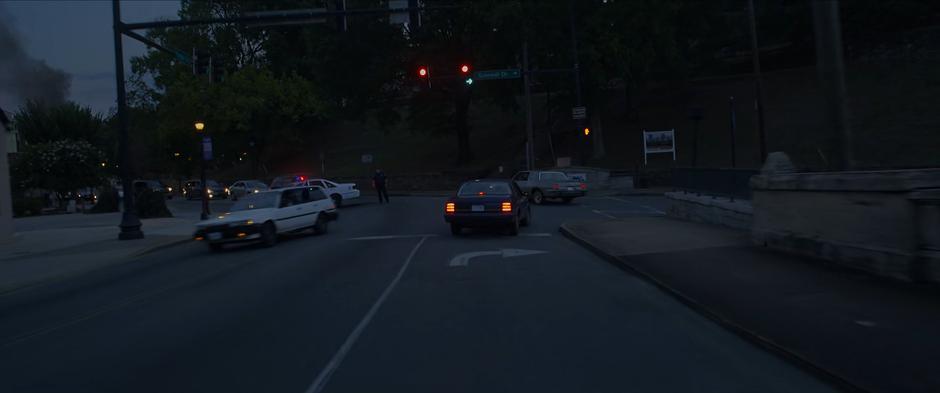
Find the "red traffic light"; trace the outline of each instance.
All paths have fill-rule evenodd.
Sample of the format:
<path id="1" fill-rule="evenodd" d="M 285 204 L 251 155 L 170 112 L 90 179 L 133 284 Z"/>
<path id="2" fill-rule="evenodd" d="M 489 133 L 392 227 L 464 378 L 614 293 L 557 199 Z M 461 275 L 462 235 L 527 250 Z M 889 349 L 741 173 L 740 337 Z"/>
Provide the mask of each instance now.
<path id="1" fill-rule="evenodd" d="M 467 64 L 462 64 L 459 69 L 462 74 L 468 74 L 470 70 L 470 66 Z"/>
<path id="2" fill-rule="evenodd" d="M 418 76 L 423 78 L 428 76 L 429 72 L 427 67 L 426 67 L 423 66 L 418 68 Z"/>
<path id="3" fill-rule="evenodd" d="M 590 128 L 586 127 L 583 129 L 583 133 L 585 136 L 589 136 L 591 131 Z"/>

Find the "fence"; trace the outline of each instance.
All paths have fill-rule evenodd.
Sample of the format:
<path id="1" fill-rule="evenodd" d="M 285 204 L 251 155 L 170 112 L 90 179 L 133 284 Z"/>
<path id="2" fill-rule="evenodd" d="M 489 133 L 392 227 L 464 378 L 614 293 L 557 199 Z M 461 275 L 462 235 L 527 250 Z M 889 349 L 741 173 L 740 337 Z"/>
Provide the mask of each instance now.
<path id="1" fill-rule="evenodd" d="M 677 190 L 709 195 L 720 196 L 742 199 L 751 199 L 750 177 L 759 173 L 757 169 L 727 169 L 705 168 L 673 168 L 672 173 L 672 187 Z"/>

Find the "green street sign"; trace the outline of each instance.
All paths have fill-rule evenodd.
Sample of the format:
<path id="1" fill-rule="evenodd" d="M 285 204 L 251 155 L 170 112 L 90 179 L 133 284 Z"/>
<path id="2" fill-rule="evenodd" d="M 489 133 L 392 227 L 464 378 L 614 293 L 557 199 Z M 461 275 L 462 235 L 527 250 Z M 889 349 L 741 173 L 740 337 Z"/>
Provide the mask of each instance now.
<path id="1" fill-rule="evenodd" d="M 488 70 L 476 71 L 474 74 L 474 79 L 479 80 L 487 80 L 510 79 L 517 79 L 521 77 L 521 71 L 518 69 L 505 69 L 501 70 Z"/>

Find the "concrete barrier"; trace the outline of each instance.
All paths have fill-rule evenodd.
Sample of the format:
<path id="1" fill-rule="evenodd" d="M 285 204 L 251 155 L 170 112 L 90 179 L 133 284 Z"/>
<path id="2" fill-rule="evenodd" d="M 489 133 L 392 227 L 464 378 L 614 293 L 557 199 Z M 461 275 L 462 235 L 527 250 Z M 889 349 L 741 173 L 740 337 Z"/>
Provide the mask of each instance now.
<path id="1" fill-rule="evenodd" d="M 753 210 L 750 201 L 745 200 L 681 192 L 665 192 L 665 197 L 671 201 L 671 205 L 667 212 L 668 216 L 675 218 L 691 221 L 718 225 L 741 230 L 751 230 Z"/>
<path id="2" fill-rule="evenodd" d="M 819 258 L 884 276 L 910 281 L 940 283 L 940 169 L 807 173 L 796 173 L 767 165 L 762 173 L 751 178 L 753 213 L 752 239 L 757 244 Z"/>

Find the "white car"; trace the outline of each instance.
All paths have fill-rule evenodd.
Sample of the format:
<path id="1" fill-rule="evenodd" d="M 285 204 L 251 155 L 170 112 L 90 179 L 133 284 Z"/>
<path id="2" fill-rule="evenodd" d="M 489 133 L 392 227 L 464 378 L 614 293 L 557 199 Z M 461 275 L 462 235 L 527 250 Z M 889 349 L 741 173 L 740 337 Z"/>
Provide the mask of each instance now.
<path id="1" fill-rule="evenodd" d="M 346 201 L 359 198 L 361 194 L 355 183 L 338 183 L 324 179 L 309 179 L 303 182 L 303 185 L 321 187 L 332 200 L 337 207 L 342 206 L 343 202 Z"/>
<path id="2" fill-rule="evenodd" d="M 206 242 L 212 251 L 220 250 L 225 243 L 245 241 L 260 241 L 267 246 L 272 246 L 276 243 L 278 235 L 289 232 L 296 232 L 311 229 L 318 234 L 326 233 L 329 221 L 337 220 L 338 214 L 332 200 L 318 187 L 301 186 L 249 194 L 234 203 L 229 212 L 196 224 L 195 240 Z"/>

